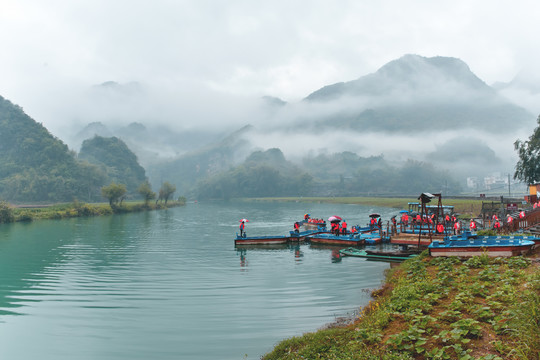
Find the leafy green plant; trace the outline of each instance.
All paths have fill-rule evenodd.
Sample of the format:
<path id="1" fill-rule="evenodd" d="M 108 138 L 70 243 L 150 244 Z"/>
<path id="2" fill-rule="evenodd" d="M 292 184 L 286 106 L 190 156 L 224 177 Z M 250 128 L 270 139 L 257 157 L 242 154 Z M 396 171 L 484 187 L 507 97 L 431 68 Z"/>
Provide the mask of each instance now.
<path id="1" fill-rule="evenodd" d="M 9 223 L 14 221 L 15 220 L 12 207 L 6 202 L 1 200 L 0 205 L 0 223 Z"/>
<path id="2" fill-rule="evenodd" d="M 406 330 L 396 334 L 390 336 L 386 343 L 391 346 L 395 349 L 401 351 L 406 351 L 419 354 L 425 351 L 424 345 L 427 343 L 427 339 L 424 336 L 425 330 L 413 325 Z"/>
<path id="3" fill-rule="evenodd" d="M 462 316 L 462 313 L 459 311 L 451 310 L 447 310 L 445 311 L 444 311 L 439 314 L 439 318 L 444 321 L 449 322 L 454 322 Z"/>
<path id="4" fill-rule="evenodd" d="M 453 329 L 467 337 L 473 337 L 477 338 L 482 336 L 482 330 L 480 322 L 476 320 L 465 318 L 467 319 L 462 319 L 455 322 L 450 325 Z"/>
<path id="5" fill-rule="evenodd" d="M 531 262 L 529 259 L 519 256 L 517 257 L 510 257 L 507 261 L 508 266 L 513 269 L 517 269 L 515 268 L 521 269 L 528 268 L 526 267 L 530 266 Z"/>
<path id="6" fill-rule="evenodd" d="M 474 268 L 481 268 L 489 264 L 490 263 L 490 259 L 487 254 L 488 253 L 485 253 L 479 256 L 474 256 L 467 260 L 464 264 L 469 267 Z"/>
<path id="7" fill-rule="evenodd" d="M 495 314 L 489 306 L 483 306 L 479 304 L 473 306 L 470 310 L 471 315 L 472 315 L 478 320 L 482 321 L 487 322 L 494 318 Z"/>

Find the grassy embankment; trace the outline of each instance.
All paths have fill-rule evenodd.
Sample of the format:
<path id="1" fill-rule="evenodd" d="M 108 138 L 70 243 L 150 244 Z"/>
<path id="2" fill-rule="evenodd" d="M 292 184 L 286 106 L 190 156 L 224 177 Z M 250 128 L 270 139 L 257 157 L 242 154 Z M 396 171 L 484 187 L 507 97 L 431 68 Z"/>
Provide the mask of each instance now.
<path id="1" fill-rule="evenodd" d="M 138 202 L 124 202 L 120 205 L 116 205 L 112 207 L 107 203 L 93 203 L 93 204 L 78 202 L 36 207 L 14 207 L 4 202 L 0 202 L 0 223 L 28 221 L 43 219 L 57 219 L 88 216 L 94 216 L 109 215 L 117 213 L 125 213 L 156 210 L 185 205 L 185 201 L 181 200 L 177 201 L 170 201 L 166 204 L 162 203 L 152 203 L 146 204 L 142 201 Z"/>
<path id="2" fill-rule="evenodd" d="M 540 345 L 540 275 L 538 263 L 524 257 L 502 258 L 489 258 L 485 255 L 464 261 L 454 258 L 431 258 L 425 253 L 420 257 L 409 260 L 388 272 L 386 282 L 382 289 L 373 292 L 374 300 L 362 310 L 351 325 L 332 327 L 282 341 L 272 352 L 264 356 L 263 360 L 284 359 L 387 359 L 469 359 L 500 360 L 505 359 L 538 360 Z"/>
<path id="3" fill-rule="evenodd" d="M 418 198 L 395 198 L 373 197 L 277 197 L 275 198 L 255 198 L 249 200 L 262 201 L 302 202 L 316 202 L 342 204 L 350 204 L 369 205 L 396 208 L 397 210 L 408 209 L 408 202 L 418 202 Z M 482 205 L 482 200 L 478 199 L 443 199 L 443 205 L 449 205 L 454 206 L 454 211 L 458 213 L 465 218 L 469 218 L 473 216 L 477 216 L 481 213 Z M 437 205 L 438 200 L 434 198 L 429 205 Z"/>

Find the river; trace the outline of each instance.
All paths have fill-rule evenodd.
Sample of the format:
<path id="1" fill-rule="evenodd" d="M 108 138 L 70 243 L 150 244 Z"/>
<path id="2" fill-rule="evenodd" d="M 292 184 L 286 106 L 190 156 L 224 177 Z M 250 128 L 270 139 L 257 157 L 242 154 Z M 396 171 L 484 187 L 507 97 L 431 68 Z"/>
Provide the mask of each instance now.
<path id="1" fill-rule="evenodd" d="M 338 317 L 350 315 L 370 300 L 369 290 L 380 286 L 389 264 L 356 258 L 338 258 L 334 249 L 303 246 L 236 249 L 233 241 L 241 218 L 249 218 L 246 228 L 248 236 L 286 234 L 306 211 L 319 219 L 339 214 L 350 224 L 367 224 L 370 212 L 380 212 L 385 220 L 398 212 L 394 209 L 363 206 L 306 203 L 238 202 L 198 203 L 167 210 L 99 217 L 41 221 L 0 225 L 0 359 L 80 360 L 153 359 L 258 359 L 282 339 L 318 329 Z"/>

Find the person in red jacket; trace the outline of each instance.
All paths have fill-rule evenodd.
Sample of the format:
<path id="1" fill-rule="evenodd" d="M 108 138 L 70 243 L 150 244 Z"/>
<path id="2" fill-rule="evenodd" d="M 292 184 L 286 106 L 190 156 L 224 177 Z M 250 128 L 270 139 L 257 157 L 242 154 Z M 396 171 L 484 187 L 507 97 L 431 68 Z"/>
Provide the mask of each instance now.
<path id="1" fill-rule="evenodd" d="M 460 232 L 460 230 L 461 226 L 459 221 L 456 221 L 454 224 L 453 228 L 454 230 L 454 235 L 458 235 Z"/>
<path id="2" fill-rule="evenodd" d="M 469 228 L 470 228 L 471 231 L 475 231 L 477 229 L 476 222 L 472 219 L 471 219 Z"/>
<path id="3" fill-rule="evenodd" d="M 245 226 L 245 222 L 243 221 L 242 220 L 239 227 L 240 231 L 240 237 L 244 237 L 243 236 L 245 232 L 244 233 Z"/>
<path id="4" fill-rule="evenodd" d="M 436 232 L 440 234 L 443 234 L 445 229 L 444 230 L 444 225 L 442 223 L 438 223 L 436 227 Z"/>
<path id="5" fill-rule="evenodd" d="M 331 225 L 332 234 L 333 232 L 335 235 L 339 235 L 340 230 L 340 226 L 339 223 L 335 222 L 332 222 Z"/>
<path id="6" fill-rule="evenodd" d="M 348 234 L 347 233 L 347 224 L 345 220 L 344 219 L 341 225 L 341 233 L 344 235 Z"/>

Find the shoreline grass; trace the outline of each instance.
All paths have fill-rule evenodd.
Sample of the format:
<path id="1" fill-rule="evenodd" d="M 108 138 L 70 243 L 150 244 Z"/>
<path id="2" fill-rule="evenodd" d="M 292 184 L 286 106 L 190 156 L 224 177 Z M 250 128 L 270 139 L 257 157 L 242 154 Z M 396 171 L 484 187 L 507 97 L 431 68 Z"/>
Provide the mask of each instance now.
<path id="1" fill-rule="evenodd" d="M 178 201 L 170 201 L 166 204 L 162 203 L 150 203 L 146 204 L 142 201 L 126 201 L 119 205 L 111 206 L 107 203 L 89 203 L 79 202 L 55 204 L 47 206 L 29 207 L 13 207 L 4 202 L 0 202 L 0 223 L 23 222 L 28 222 L 36 220 L 53 219 L 61 219 L 77 217 L 98 216 L 146 211 L 158 210 L 185 205 L 185 201 L 180 200 Z"/>
<path id="2" fill-rule="evenodd" d="M 468 359 L 500 360 L 504 359 L 537 360 L 540 347 L 540 276 L 538 262 L 523 257 L 501 258 L 490 258 L 485 255 L 462 261 L 454 257 L 444 258 L 432 258 L 425 251 L 421 256 L 407 261 L 390 271 L 383 287 L 373 293 L 374 300 L 364 307 L 352 324 L 328 328 L 284 340 L 275 347 L 273 351 L 263 356 L 262 360 L 287 359 L 384 359 L 388 360 L 407 359 Z"/>

